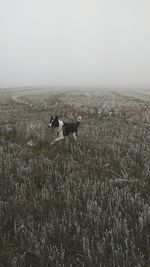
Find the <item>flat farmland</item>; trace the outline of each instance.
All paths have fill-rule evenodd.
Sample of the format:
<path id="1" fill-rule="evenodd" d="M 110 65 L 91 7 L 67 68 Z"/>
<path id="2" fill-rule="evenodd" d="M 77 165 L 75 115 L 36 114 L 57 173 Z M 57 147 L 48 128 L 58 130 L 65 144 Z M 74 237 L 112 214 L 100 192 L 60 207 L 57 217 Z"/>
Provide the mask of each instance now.
<path id="1" fill-rule="evenodd" d="M 150 90 L 96 90 L 85 89 L 79 90 L 39 88 L 0 89 L 0 267 L 56 267 L 60 266 L 69 267 L 75 266 L 84 267 L 146 267 L 150 266 Z M 78 116 L 82 116 L 77 142 L 70 136 L 68 143 L 64 140 L 52 146 L 50 144 L 56 136 L 48 129 L 49 115 L 57 115 L 66 122 L 75 122 Z"/>

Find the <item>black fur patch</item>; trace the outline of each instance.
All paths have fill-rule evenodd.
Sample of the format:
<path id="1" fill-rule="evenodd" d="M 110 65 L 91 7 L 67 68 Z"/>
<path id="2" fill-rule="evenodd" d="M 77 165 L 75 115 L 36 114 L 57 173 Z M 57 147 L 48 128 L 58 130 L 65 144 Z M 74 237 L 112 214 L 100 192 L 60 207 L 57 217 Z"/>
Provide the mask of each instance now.
<path id="1" fill-rule="evenodd" d="M 55 128 L 59 127 L 59 122 L 58 117 L 57 115 L 54 119 L 51 115 L 50 124 L 51 124 L 51 128 Z"/>
<path id="2" fill-rule="evenodd" d="M 64 135 L 69 135 L 71 133 L 76 133 L 77 134 L 79 123 L 78 122 L 76 123 L 64 123 L 63 131 Z"/>

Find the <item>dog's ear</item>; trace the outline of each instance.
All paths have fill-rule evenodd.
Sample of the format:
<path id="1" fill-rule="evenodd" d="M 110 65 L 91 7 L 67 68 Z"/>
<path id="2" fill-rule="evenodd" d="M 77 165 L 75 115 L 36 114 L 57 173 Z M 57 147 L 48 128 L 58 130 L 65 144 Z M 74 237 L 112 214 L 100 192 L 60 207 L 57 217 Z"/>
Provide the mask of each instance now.
<path id="1" fill-rule="evenodd" d="M 52 115 L 51 114 L 50 121 L 52 121 L 54 119 Z"/>
<path id="2" fill-rule="evenodd" d="M 57 117 L 56 115 L 55 120 L 58 121 L 58 116 Z"/>

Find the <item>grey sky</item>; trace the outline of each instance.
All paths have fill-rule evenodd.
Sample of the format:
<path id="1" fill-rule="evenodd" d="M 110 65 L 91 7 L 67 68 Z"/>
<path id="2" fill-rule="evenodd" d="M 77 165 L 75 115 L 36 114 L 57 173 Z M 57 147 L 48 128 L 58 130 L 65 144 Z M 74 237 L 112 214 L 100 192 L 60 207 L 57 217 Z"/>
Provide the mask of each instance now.
<path id="1" fill-rule="evenodd" d="M 146 87 L 150 86 L 150 0 L 43 0 L 0 0 L 0 86 L 48 85 L 71 86 L 128 87 Z"/>

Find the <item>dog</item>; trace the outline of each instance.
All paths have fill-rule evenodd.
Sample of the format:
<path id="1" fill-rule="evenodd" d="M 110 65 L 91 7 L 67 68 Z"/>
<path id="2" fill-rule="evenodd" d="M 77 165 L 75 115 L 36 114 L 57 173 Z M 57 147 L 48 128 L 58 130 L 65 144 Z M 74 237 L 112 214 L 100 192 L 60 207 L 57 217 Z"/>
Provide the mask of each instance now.
<path id="1" fill-rule="evenodd" d="M 52 130 L 57 134 L 57 138 L 55 139 L 54 140 L 51 144 L 52 145 L 58 141 L 59 141 L 67 137 L 68 137 L 71 133 L 76 141 L 77 138 L 78 128 L 80 124 L 81 120 L 81 116 L 78 117 L 76 123 L 69 123 L 63 122 L 63 121 L 58 119 L 58 116 L 55 116 L 55 118 L 52 116 L 51 116 L 48 127 Z"/>

